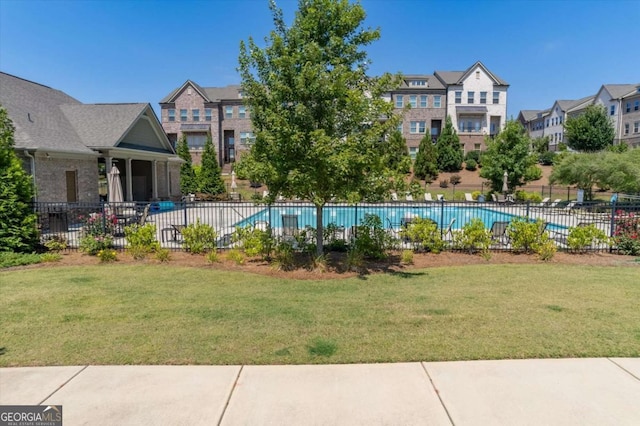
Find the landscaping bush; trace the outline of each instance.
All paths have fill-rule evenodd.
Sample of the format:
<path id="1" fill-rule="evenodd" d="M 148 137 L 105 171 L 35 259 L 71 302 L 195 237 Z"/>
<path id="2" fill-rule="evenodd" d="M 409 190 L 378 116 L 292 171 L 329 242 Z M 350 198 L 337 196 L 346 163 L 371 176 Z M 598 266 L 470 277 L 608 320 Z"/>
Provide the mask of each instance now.
<path id="1" fill-rule="evenodd" d="M 113 235 L 116 231 L 117 219 L 115 215 L 104 215 L 101 213 L 92 213 L 88 216 L 78 216 L 83 222 L 81 233 L 81 237 L 79 245 L 79 250 L 84 253 L 95 256 L 101 251 L 113 248 Z"/>
<path id="2" fill-rule="evenodd" d="M 439 185 L 442 188 L 448 188 L 449 184 L 449 181 L 445 180 L 440 180 Z"/>
<path id="3" fill-rule="evenodd" d="M 344 229 L 338 227 L 337 224 L 332 222 L 327 225 L 323 228 L 323 241 L 325 250 L 328 251 L 347 252 L 348 246 L 344 238 L 339 238 L 340 234 L 342 233 L 344 237 Z"/>
<path id="4" fill-rule="evenodd" d="M 454 233 L 454 247 L 458 249 L 467 251 L 472 254 L 480 251 L 484 256 L 489 256 L 488 251 L 491 244 L 491 233 L 485 226 L 482 220 L 478 218 L 474 218 L 462 227 L 462 229 Z"/>
<path id="5" fill-rule="evenodd" d="M 616 212 L 615 221 L 615 229 L 613 238 L 619 252 L 626 255 L 640 255 L 640 216 L 636 213 L 630 212 L 628 213 L 620 210 Z"/>
<path id="6" fill-rule="evenodd" d="M 111 249 L 113 248 L 113 237 L 108 234 L 103 235 L 85 235 L 80 239 L 79 248 L 80 251 L 86 254 L 94 256 L 98 254 L 101 251 Z"/>
<path id="7" fill-rule="evenodd" d="M 476 151 L 470 151 L 468 152 L 467 152 L 464 158 L 465 162 L 472 161 L 473 161 L 477 164 L 479 164 L 480 160 L 480 152 Z"/>
<path id="8" fill-rule="evenodd" d="M 546 166 L 553 165 L 555 160 L 556 154 L 555 152 L 551 151 L 547 151 L 539 155 L 539 163 Z"/>
<path id="9" fill-rule="evenodd" d="M 540 244 L 548 239 L 548 235 L 543 232 L 545 225 L 541 218 L 534 222 L 530 221 L 525 218 L 520 217 L 512 220 L 509 224 L 507 231 L 512 248 L 515 251 L 522 251 L 526 253 L 533 253 L 535 245 Z"/>
<path id="10" fill-rule="evenodd" d="M 276 245 L 274 249 L 274 255 L 271 264 L 274 269 L 287 271 L 293 269 L 295 262 L 293 244 L 289 241 L 279 240 Z"/>
<path id="11" fill-rule="evenodd" d="M 354 243 L 354 250 L 362 254 L 365 258 L 380 259 L 386 258 L 388 250 L 392 248 L 395 241 L 386 231 L 382 225 L 382 221 L 378 215 L 366 214 L 361 225 L 357 226 L 355 242 Z"/>
<path id="12" fill-rule="evenodd" d="M 200 254 L 211 250 L 216 247 L 216 239 L 217 235 L 215 230 L 209 224 L 201 224 L 198 218 L 195 224 L 190 224 L 182 230 L 183 239 L 184 241 L 183 246 L 185 250 L 195 254 Z"/>
<path id="13" fill-rule="evenodd" d="M 67 240 L 66 240 L 65 236 L 61 235 L 51 235 L 45 241 L 44 245 L 48 250 L 56 253 L 65 250 L 68 246 Z"/>
<path id="14" fill-rule="evenodd" d="M 248 256 L 252 257 L 259 256 L 264 259 L 270 258 L 275 242 L 269 230 L 263 230 L 255 228 L 251 225 L 247 225 L 245 228 L 237 227 L 232 236 L 232 241 L 238 243 L 238 245 Z"/>
<path id="15" fill-rule="evenodd" d="M 18 253 L 7 251 L 0 251 L 0 268 L 5 268 L 39 263 L 43 260 L 40 255 L 33 253 L 30 254 L 26 253 Z"/>
<path id="16" fill-rule="evenodd" d="M 474 191 L 473 190 L 472 195 L 473 200 L 478 200 L 478 197 L 483 193 L 480 191 Z"/>
<path id="17" fill-rule="evenodd" d="M 567 240 L 567 244 L 570 249 L 575 251 L 582 252 L 593 245 L 608 243 L 609 240 L 605 232 L 599 229 L 593 223 L 588 225 L 580 226 L 570 228 Z"/>
<path id="18" fill-rule="evenodd" d="M 542 178 L 542 170 L 539 166 L 535 165 L 532 165 L 527 168 L 524 175 L 524 180 L 528 182 L 530 181 L 534 181 L 538 180 Z"/>
<path id="19" fill-rule="evenodd" d="M 473 171 L 477 170 L 477 163 L 475 160 L 471 159 L 465 162 L 465 169 L 469 171 Z"/>
<path id="20" fill-rule="evenodd" d="M 129 226 L 125 227 L 125 236 L 127 240 L 127 249 L 134 259 L 144 259 L 149 254 L 155 252 L 160 248 L 160 244 L 156 239 L 156 226 L 152 224 L 146 224 L 142 226 L 134 224 Z"/>
<path id="21" fill-rule="evenodd" d="M 429 252 L 439 253 L 444 247 L 444 243 L 441 237 L 441 234 L 436 223 L 430 219 L 416 218 L 405 228 L 400 233 L 401 237 L 413 242 L 416 248 Z"/>
<path id="22" fill-rule="evenodd" d="M 515 192 L 515 200 L 518 202 L 528 202 L 538 204 L 542 201 L 542 197 L 539 193 L 535 192 L 528 192 L 520 190 L 519 190 Z"/>
<path id="23" fill-rule="evenodd" d="M 117 252 L 114 250 L 110 248 L 106 249 L 104 249 L 99 251 L 96 255 L 100 260 L 101 263 L 109 263 L 113 262 L 117 260 Z"/>

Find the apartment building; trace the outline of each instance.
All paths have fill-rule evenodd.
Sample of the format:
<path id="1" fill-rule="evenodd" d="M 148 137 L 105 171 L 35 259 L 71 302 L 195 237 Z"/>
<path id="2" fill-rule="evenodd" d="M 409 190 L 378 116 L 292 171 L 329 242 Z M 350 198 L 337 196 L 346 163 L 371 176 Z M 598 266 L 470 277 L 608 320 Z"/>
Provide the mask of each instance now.
<path id="1" fill-rule="evenodd" d="M 399 128 L 407 142 L 410 154 L 415 159 L 421 139 L 428 134 L 435 143 L 440 134 L 447 115 L 451 116 L 454 125 L 458 132 L 464 152 L 484 150 L 484 136 L 494 136 L 504 127 L 506 119 L 508 83 L 489 71 L 480 61 L 463 71 L 439 71 L 432 74 L 405 75 L 401 86 L 385 95 L 386 100 L 394 103 L 396 113 L 403 115 Z M 162 124 L 174 146 L 180 136 L 185 135 L 195 164 L 199 163 L 207 134 L 210 133 L 222 167 L 233 162 L 243 150 L 248 150 L 255 139 L 251 124 L 249 108 L 243 103 L 241 86 L 213 87 L 202 87 L 188 79 L 183 85 L 175 89 L 160 102 Z"/>
<path id="2" fill-rule="evenodd" d="M 252 130 L 249 107 L 244 104 L 240 85 L 232 85 L 224 87 L 202 87 L 188 79 L 183 85 L 174 90 L 160 101 L 162 125 L 174 147 L 181 135 L 185 135 L 195 164 L 199 164 L 208 133 L 210 134 L 221 166 L 234 162 L 240 151 L 248 149 L 254 140 L 254 134 Z"/>
<path id="3" fill-rule="evenodd" d="M 550 151 L 557 151 L 560 143 L 565 143 L 564 132 L 564 124 L 568 118 L 574 117 L 582 113 L 590 105 L 600 105 L 604 106 L 615 130 L 614 144 L 626 143 L 632 146 L 640 146 L 640 134 L 636 131 L 635 136 L 633 131 L 635 122 L 639 120 L 638 115 L 633 114 L 639 111 L 634 109 L 635 103 L 640 96 L 640 84 L 608 84 L 602 86 L 596 94 L 576 100 L 556 100 L 550 109 L 542 110 L 521 110 L 518 119 L 532 138 L 548 136 Z"/>

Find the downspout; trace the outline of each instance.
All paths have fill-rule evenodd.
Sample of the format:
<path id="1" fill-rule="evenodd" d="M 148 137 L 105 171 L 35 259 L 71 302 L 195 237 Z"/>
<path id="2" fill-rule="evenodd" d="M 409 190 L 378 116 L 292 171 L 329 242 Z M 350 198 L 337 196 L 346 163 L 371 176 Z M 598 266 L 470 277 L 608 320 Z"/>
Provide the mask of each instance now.
<path id="1" fill-rule="evenodd" d="M 30 159 L 32 177 L 33 195 L 34 193 L 33 202 L 36 203 L 37 201 L 37 196 L 36 175 L 36 165 L 34 156 L 30 154 L 28 150 L 26 148 L 24 151 L 24 155 L 28 158 Z"/>

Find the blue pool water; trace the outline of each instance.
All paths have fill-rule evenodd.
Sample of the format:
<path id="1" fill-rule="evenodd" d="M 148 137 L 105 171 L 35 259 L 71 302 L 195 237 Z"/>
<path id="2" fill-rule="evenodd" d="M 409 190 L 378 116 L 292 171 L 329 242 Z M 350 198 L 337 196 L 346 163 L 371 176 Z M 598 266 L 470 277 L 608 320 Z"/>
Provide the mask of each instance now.
<path id="1" fill-rule="evenodd" d="M 398 206 L 390 205 L 388 206 L 328 206 L 323 209 L 323 225 L 325 226 L 331 223 L 348 228 L 354 225 L 360 225 L 366 214 L 373 214 L 380 217 L 385 228 L 391 227 L 400 228 L 404 218 L 420 217 L 432 219 L 442 228 L 446 228 L 453 218 L 457 219 L 451 228 L 459 229 L 474 218 L 480 218 L 488 229 L 496 221 L 509 221 L 518 216 L 507 213 L 479 207 L 443 206 L 439 205 L 427 206 Z M 270 222 L 273 228 L 282 228 L 282 215 L 294 215 L 298 217 L 298 228 L 304 228 L 308 226 L 316 228 L 316 208 L 309 206 L 273 206 L 270 208 L 266 208 L 250 217 L 234 225 L 242 227 L 260 221 Z M 551 223 L 547 228 L 558 229 L 563 227 Z"/>

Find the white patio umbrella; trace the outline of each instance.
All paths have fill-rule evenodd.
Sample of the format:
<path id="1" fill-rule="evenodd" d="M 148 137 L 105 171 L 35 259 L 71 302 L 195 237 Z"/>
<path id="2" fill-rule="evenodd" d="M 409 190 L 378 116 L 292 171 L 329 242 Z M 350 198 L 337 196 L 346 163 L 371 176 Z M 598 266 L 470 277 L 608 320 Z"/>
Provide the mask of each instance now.
<path id="1" fill-rule="evenodd" d="M 502 191 L 503 193 L 507 193 L 508 191 L 508 173 L 509 172 L 505 171 L 503 177 L 503 182 Z"/>
<path id="2" fill-rule="evenodd" d="M 235 171 L 232 171 L 231 176 L 231 189 L 233 190 L 237 189 L 237 185 L 235 177 Z"/>
<path id="3" fill-rule="evenodd" d="M 108 183 L 108 199 L 110 203 L 122 203 L 124 200 L 122 186 L 119 169 L 114 165 L 111 169 L 107 177 Z"/>

